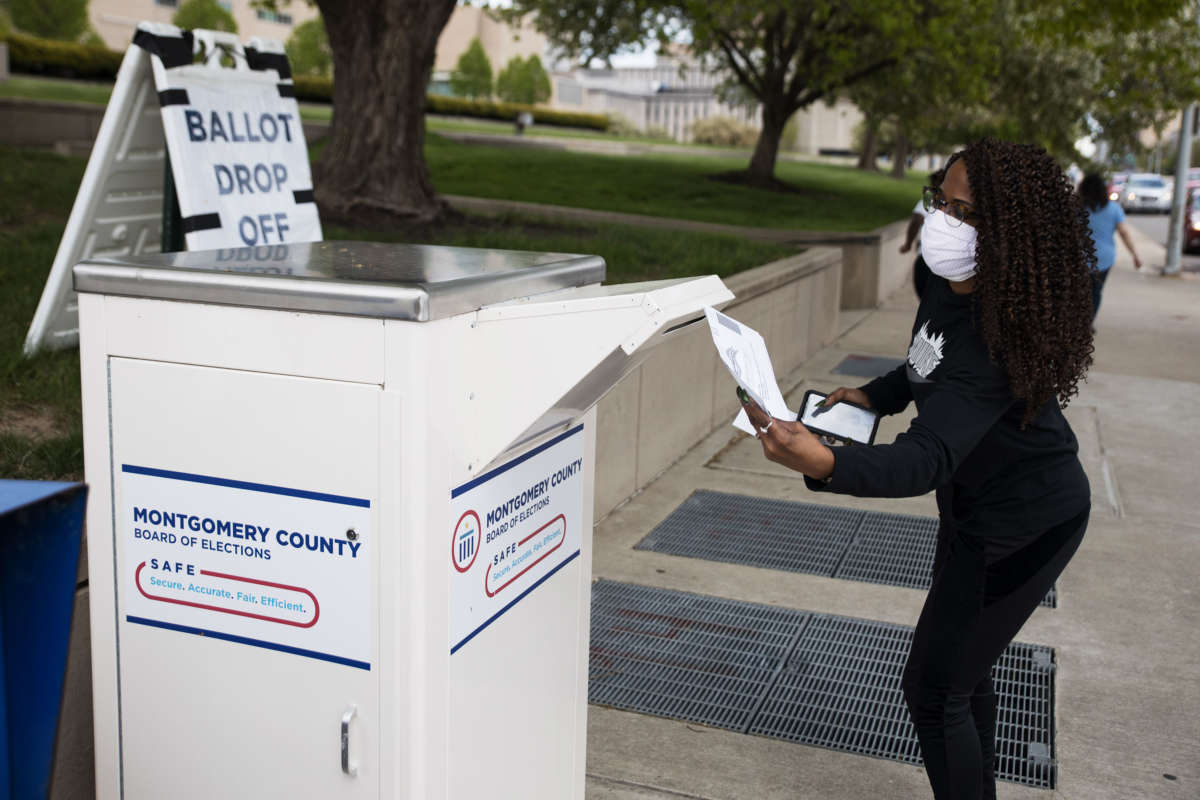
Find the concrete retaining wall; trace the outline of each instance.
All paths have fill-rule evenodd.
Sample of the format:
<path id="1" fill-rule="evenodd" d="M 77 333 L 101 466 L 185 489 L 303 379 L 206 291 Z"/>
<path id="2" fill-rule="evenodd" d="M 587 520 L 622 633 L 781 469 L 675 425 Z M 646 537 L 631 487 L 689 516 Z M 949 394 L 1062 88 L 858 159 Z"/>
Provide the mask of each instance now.
<path id="1" fill-rule="evenodd" d="M 895 291 L 911 281 L 912 264 L 916 253 L 900 254 L 899 247 L 903 244 L 908 222 L 907 218 L 872 231 L 856 241 L 841 242 L 844 256 L 841 308 L 848 309 L 874 308 Z M 832 244 L 838 243 L 834 237 L 825 241 Z"/>
<path id="2" fill-rule="evenodd" d="M 714 429 L 729 424 L 738 409 L 733 382 L 718 357 L 706 324 L 700 324 L 654 351 L 649 358 L 602 399 L 598 407 L 595 504 L 595 519 L 601 518 L 656 477 Z M 766 341 L 777 375 L 788 373 L 834 339 L 837 333 L 842 253 L 837 248 L 815 248 L 801 254 L 735 275 L 725 281 L 737 297 L 724 311 L 760 332 Z"/>
<path id="3" fill-rule="evenodd" d="M 105 108 L 97 104 L 12 98 L 0 98 L 0 144 L 15 146 L 51 147 L 63 144 L 75 146 L 86 145 L 89 149 L 98 132 Z"/>

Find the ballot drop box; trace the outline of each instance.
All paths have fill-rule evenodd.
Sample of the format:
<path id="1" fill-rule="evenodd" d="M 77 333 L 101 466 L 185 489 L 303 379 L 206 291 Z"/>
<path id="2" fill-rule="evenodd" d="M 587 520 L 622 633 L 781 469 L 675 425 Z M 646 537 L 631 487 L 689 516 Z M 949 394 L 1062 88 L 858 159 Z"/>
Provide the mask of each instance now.
<path id="1" fill-rule="evenodd" d="M 654 347 L 703 319 L 702 308 L 732 299 L 717 277 L 603 286 L 604 261 L 594 256 L 355 242 L 320 243 L 84 261 L 73 271 L 79 301 L 86 477 L 92 492 L 87 516 L 98 797 L 103 798 L 578 798 L 584 785 L 592 511 L 597 400 Z"/>

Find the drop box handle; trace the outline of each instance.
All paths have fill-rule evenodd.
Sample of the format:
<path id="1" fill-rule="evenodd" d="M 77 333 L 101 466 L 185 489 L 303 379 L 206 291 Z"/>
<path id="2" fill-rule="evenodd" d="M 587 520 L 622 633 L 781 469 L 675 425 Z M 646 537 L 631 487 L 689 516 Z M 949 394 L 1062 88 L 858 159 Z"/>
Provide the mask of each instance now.
<path id="1" fill-rule="evenodd" d="M 340 744 L 341 768 L 344 773 L 352 777 L 356 776 L 358 771 L 357 764 L 351 765 L 350 760 L 350 725 L 357 713 L 357 706 L 350 706 L 342 716 L 340 726 Z"/>

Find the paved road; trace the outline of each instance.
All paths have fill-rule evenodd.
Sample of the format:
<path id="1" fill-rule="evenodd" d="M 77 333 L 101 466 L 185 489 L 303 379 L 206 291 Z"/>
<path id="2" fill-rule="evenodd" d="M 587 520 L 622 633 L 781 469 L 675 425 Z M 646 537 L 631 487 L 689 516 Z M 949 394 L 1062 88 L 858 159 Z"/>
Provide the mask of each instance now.
<path id="1" fill-rule="evenodd" d="M 1165 247 L 1168 233 L 1168 223 L 1170 218 L 1168 214 L 1129 213 L 1127 217 L 1127 221 Z M 1192 272 L 1200 272 L 1200 255 L 1194 254 L 1190 255 L 1185 253 L 1182 258 L 1182 269 Z M 1150 264 L 1150 266 L 1162 266 L 1158 264 Z M 1144 259 L 1146 254 L 1139 253 Z M 1123 247 L 1122 243 L 1118 243 L 1118 247 Z"/>

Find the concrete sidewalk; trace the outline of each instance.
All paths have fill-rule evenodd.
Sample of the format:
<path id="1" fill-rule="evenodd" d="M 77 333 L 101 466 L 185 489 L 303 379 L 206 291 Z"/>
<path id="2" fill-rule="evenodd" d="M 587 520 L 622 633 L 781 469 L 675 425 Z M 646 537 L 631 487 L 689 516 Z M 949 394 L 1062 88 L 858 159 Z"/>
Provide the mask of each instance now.
<path id="1" fill-rule="evenodd" d="M 1196 517 L 1200 453 L 1200 282 L 1134 272 L 1127 252 L 1121 246 L 1097 323 L 1095 367 L 1066 413 L 1077 434 L 1093 491 L 1092 519 L 1082 547 L 1058 583 L 1059 608 L 1039 608 L 1016 639 L 1056 648 L 1055 709 L 1058 788 L 1052 792 L 1001 782 L 1000 798 L 1067 798 L 1085 800 L 1200 797 L 1200 601 L 1195 581 L 1200 565 L 1200 521 Z M 929 515 L 936 514 L 932 496 L 899 500 L 866 500 L 809 494 L 799 476 L 762 459 L 759 443 L 727 427 L 710 435 L 645 490 L 599 523 L 595 531 L 594 576 L 786 607 L 913 625 L 925 596 L 921 591 L 682 558 L 631 548 L 696 489 L 706 488 L 766 497 Z M 923 770 L 902 764 L 594 706 L 589 708 L 588 797 L 597 800 L 640 798 L 922 798 L 931 796 Z M 842 336 L 782 382 L 793 408 L 806 388 L 828 389 L 861 381 L 829 372 L 848 353 L 904 357 L 916 302 L 907 287 L 879 309 L 847 317 Z M 908 424 L 908 417 L 886 419 L 878 438 L 889 441 Z M 1148 265 L 1162 264 L 1155 243 L 1138 240 L 1139 253 Z"/>

